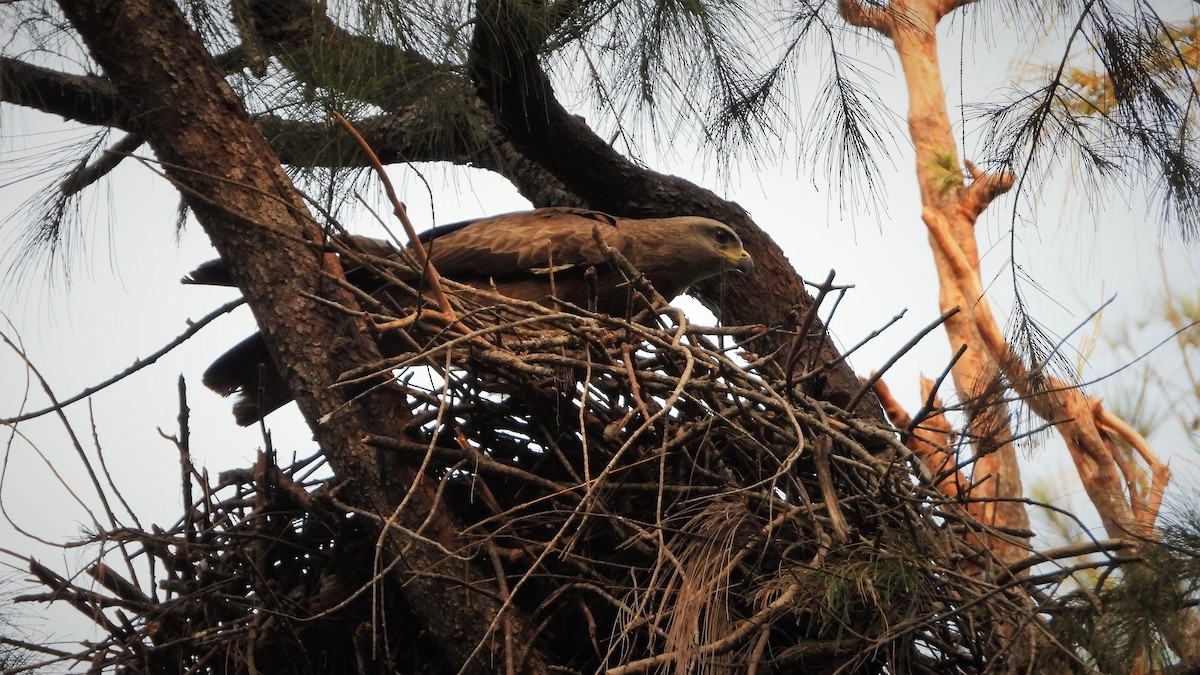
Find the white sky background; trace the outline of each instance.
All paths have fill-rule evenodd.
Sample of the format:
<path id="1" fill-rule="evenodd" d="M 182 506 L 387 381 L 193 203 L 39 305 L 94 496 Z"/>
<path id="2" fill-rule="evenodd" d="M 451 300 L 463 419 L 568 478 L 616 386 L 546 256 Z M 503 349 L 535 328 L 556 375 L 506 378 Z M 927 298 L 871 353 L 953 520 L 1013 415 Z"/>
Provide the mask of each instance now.
<path id="1" fill-rule="evenodd" d="M 844 213 L 826 176 L 790 155 L 774 166 L 743 161 L 721 176 L 711 158 L 682 142 L 640 158 L 656 170 L 683 176 L 742 204 L 781 245 L 803 277 L 818 283 L 834 268 L 839 284 L 854 284 L 831 325 L 843 348 L 854 344 L 904 309 L 907 316 L 851 358 L 856 370 L 865 376 L 938 315 L 936 277 L 920 213 L 911 148 L 903 134 L 904 96 L 897 65 L 883 50 L 865 45 L 859 64 L 876 79 L 878 97 L 890 106 L 895 136 L 889 158 L 881 157 L 887 193 L 880 212 L 852 202 Z M 127 159 L 106 183 L 90 189 L 84 199 L 85 246 L 76 257 L 71 289 L 55 291 L 33 275 L 31 286 L 0 288 L 0 309 L 11 323 L 0 330 L 21 339 L 28 354 L 61 399 L 106 379 L 185 331 L 187 324 L 236 296 L 234 291 L 179 285 L 181 276 L 215 255 L 200 227 L 192 222 L 177 241 L 174 226 L 178 193 L 145 167 Z M 1035 317 L 1056 334 L 1067 334 L 1114 293 L 1117 298 L 1102 317 L 1109 329 L 1146 315 L 1160 294 L 1164 273 L 1177 294 L 1193 293 L 1200 284 L 1200 246 L 1183 247 L 1174 231 L 1156 220 L 1138 195 L 1111 194 L 1097 210 L 1070 180 L 1044 186 L 1036 212 L 1026 209 L 1018 226 L 1017 261 L 1044 289 L 1026 288 Z M 157 363 L 92 398 L 95 432 L 114 480 L 143 523 L 172 524 L 181 514 L 178 454 L 159 432 L 177 432 L 177 377 L 182 374 L 189 385 L 193 462 L 211 473 L 248 466 L 263 443 L 257 430 L 235 427 L 226 401 L 201 386 L 200 375 L 211 360 L 254 329 L 249 310 L 241 307 Z M 32 554 L 59 571 L 77 572 L 95 551 L 44 547 L 20 534 L 15 527 L 52 542 L 77 537 L 92 519 L 53 475 L 51 467 L 91 509 L 98 505 L 63 425 L 49 416 L 19 425 L 15 440 L 5 428 L 6 455 L 0 524 L 0 549 Z M 18 211 L 27 197 L 54 178 L 54 173 L 13 184 L 43 152 L 39 148 L 87 136 L 51 117 L 4 105 L 0 110 L 0 218 Z M 960 42 L 955 31 L 942 42 L 950 104 L 960 101 L 958 55 L 967 53 L 960 81 L 969 83 L 965 101 L 992 100 L 1023 65 L 1015 61 L 1002 36 L 986 42 Z M 438 224 L 528 207 L 506 182 L 481 172 L 451 172 L 423 167 L 432 186 Z M 978 229 L 985 279 L 993 278 L 991 302 L 998 313 L 1012 308 L 1007 236 L 1013 201 L 1002 198 L 982 217 Z M 934 331 L 884 378 L 909 411 L 919 408 L 917 375 L 937 376 L 952 355 L 943 333 Z M 1149 439 L 1176 472 L 1168 500 L 1194 498 L 1197 441 L 1168 423 Z M 1078 483 L 1064 484 L 1074 471 L 1063 447 L 1051 443 L 1024 450 L 1026 485 L 1047 477 L 1061 486 L 1063 504 L 1078 506 L 1084 501 Z M 29 383 L 22 362 L 7 350 L 0 352 L 0 418 L 46 405 L 37 383 Z M 312 453 L 311 437 L 293 405 L 267 418 L 281 462 Z M 407 168 L 390 168 L 418 229 L 432 224 L 429 196 Z M 95 456 L 87 402 L 72 405 L 66 413 L 89 456 Z M 1108 373 L 1126 361 L 1100 345 L 1081 374 L 1087 380 Z M 60 638 L 79 628 L 56 613 L 34 629 Z M 1103 396 L 1138 380 L 1132 371 L 1089 389 Z M 1170 334 L 1162 323 L 1138 336 L 1146 350 Z M 381 236 L 365 213 L 349 224 L 359 232 Z M 11 246 L 16 221 L 0 225 L 0 245 Z M 1173 368 L 1178 352 L 1169 345 L 1154 356 Z M 1188 2 L 1162 3 L 1185 15 Z M 798 90 L 820 86 L 815 78 L 795 84 Z M 1069 342 L 1079 346 L 1089 326 Z"/>

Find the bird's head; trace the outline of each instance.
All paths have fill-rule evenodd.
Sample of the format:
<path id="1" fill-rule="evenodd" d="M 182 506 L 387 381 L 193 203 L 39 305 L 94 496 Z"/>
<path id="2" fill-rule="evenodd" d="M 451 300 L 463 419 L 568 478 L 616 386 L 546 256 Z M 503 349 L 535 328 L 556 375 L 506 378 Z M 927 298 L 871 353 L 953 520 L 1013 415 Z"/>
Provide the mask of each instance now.
<path id="1" fill-rule="evenodd" d="M 688 241 L 682 242 L 695 250 L 694 259 L 703 271 L 713 274 L 728 270 L 734 270 L 743 274 L 753 273 L 754 265 L 753 258 L 746 251 L 740 238 L 728 225 L 712 219 L 702 217 L 688 216 L 679 219 L 684 227 L 681 235 Z"/>
<path id="2" fill-rule="evenodd" d="M 728 226 L 713 219 L 696 216 L 679 216 L 659 219 L 625 220 L 618 225 L 637 244 L 628 251 L 630 260 L 653 284 L 656 290 L 670 301 L 695 283 L 733 269 L 743 274 L 752 273 L 754 266 L 753 259 L 745 250 L 739 236 Z"/>

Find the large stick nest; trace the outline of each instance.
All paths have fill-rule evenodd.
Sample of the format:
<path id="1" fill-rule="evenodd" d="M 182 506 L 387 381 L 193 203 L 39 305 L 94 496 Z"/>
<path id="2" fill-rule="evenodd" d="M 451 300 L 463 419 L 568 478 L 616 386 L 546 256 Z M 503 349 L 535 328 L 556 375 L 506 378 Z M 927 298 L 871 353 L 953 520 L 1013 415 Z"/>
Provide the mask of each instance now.
<path id="1" fill-rule="evenodd" d="M 1027 590 L 997 570 L 989 554 L 965 543 L 997 536 L 935 490 L 894 436 L 803 394 L 803 377 L 785 377 L 786 350 L 763 347 L 791 341 L 763 327 L 698 329 L 673 312 L 669 327 L 520 303 L 461 310 L 455 319 L 429 312 L 401 319 L 379 307 L 381 332 L 403 344 L 396 357 L 371 372 L 395 372 L 386 385 L 403 387 L 415 407 L 409 439 L 372 439 L 382 451 L 419 464 L 463 529 L 458 546 L 434 569 L 414 569 L 384 554 L 378 535 L 390 514 L 366 514 L 344 505 L 320 455 L 279 468 L 268 450 L 253 469 L 229 473 L 211 487 L 189 468 L 183 485 L 192 507 L 169 529 L 104 532 L 105 548 L 123 555 L 129 574 L 100 562 L 88 570 L 104 589 L 91 591 L 37 566 L 38 578 L 98 621 L 109 637 L 79 653 L 59 656 L 122 672 L 451 672 L 405 601 L 404 580 L 474 565 L 494 573 L 486 587 L 463 588 L 457 602 L 481 593 L 498 599 L 537 633 L 531 643 L 570 672 L 972 672 L 1026 661 L 1039 624 Z M 494 632 L 505 660 L 496 671 L 520 672 L 526 648 L 500 619 Z M 125 579 L 149 564 L 152 581 L 141 586 Z M 348 373 L 347 383 L 369 381 L 369 373 Z"/>

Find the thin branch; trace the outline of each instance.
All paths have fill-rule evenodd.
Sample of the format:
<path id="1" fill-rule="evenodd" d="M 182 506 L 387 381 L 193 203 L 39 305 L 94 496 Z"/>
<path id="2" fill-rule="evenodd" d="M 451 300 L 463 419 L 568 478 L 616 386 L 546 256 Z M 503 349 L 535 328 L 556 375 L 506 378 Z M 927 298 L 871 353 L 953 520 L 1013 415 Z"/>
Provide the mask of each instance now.
<path id="1" fill-rule="evenodd" d="M 57 412 L 70 405 L 95 394 L 154 363 L 163 356 L 169 353 L 189 339 L 212 321 L 242 305 L 246 300 L 239 298 L 222 306 L 195 322 L 190 322 L 187 330 L 160 349 L 146 357 L 137 359 L 130 367 L 106 380 L 83 390 L 75 395 L 42 409 L 7 418 L 0 418 L 0 424 L 8 425 L 30 420 L 52 412 Z"/>
<path id="2" fill-rule="evenodd" d="M 854 410 L 861 399 L 871 388 L 874 383 L 893 365 L 906 354 L 929 333 L 959 312 L 960 308 L 955 307 L 940 316 L 921 330 L 907 342 L 886 362 L 865 381 L 846 406 L 846 410 Z"/>
<path id="3" fill-rule="evenodd" d="M 450 317 L 454 317 L 454 312 L 442 289 L 441 278 L 428 257 L 428 253 L 420 240 L 403 204 L 399 199 L 391 182 L 377 156 L 351 123 L 340 112 L 332 111 L 334 117 L 343 128 L 359 145 L 368 158 L 373 169 L 384 186 L 387 195 L 393 206 L 394 212 L 402 224 L 409 239 L 409 249 L 416 252 L 418 261 L 429 282 L 430 289 L 443 314 Z"/>

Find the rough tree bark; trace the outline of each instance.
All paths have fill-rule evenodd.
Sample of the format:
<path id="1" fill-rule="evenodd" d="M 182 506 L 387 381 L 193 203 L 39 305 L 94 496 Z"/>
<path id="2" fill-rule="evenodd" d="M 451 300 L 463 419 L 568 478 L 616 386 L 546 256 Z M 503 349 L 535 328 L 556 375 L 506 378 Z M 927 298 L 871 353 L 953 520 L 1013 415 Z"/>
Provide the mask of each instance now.
<path id="1" fill-rule="evenodd" d="M 529 646 L 521 672 L 545 672 L 547 667 L 517 617 L 498 618 L 500 594 L 465 591 L 474 584 L 489 590 L 492 578 L 453 554 L 458 526 L 413 466 L 363 444 L 365 436 L 404 438 L 407 409 L 404 399 L 388 387 L 351 391 L 331 386 L 342 372 L 377 361 L 380 356 L 364 325 L 351 322 L 322 299 L 355 306 L 327 277 L 338 274 L 336 258 L 324 253 L 324 237 L 279 162 L 312 163 L 312 147 L 335 148 L 318 159 L 332 166 L 361 165 L 363 159 L 327 127 L 269 116 L 253 121 L 223 78 L 242 63 L 237 53 L 212 57 L 175 7 L 145 0 L 96 2 L 65 0 L 60 4 L 103 70 L 102 76 L 73 76 L 7 59 L 0 66 L 0 95 L 6 101 L 37 108 L 88 124 L 128 130 L 132 142 L 145 139 L 229 266 L 341 485 L 340 498 L 389 522 L 389 555 L 405 557 L 405 593 L 412 608 L 439 642 L 441 659 L 454 668 L 486 673 L 497 631 L 505 631 L 509 643 Z M 580 204 L 635 218 L 695 213 L 723 220 L 738 230 L 757 263 L 754 277 L 703 284 L 692 291 L 727 324 L 761 323 L 789 329 L 809 326 L 802 340 L 783 338 L 761 350 L 797 351 L 798 381 L 813 395 L 841 406 L 858 399 L 857 414 L 875 422 L 884 419 L 874 395 L 862 396 L 860 382 L 829 340 L 801 279 L 782 252 L 742 208 L 682 179 L 649 171 L 615 152 L 581 121 L 559 106 L 527 34 L 529 17 L 510 16 L 498 5 L 480 4 L 481 25 L 466 77 L 447 68 L 426 68 L 420 86 L 392 87 L 374 102 L 388 112 L 360 123 L 366 137 L 386 160 L 441 160 L 492 169 L 509 179 L 536 205 Z M 328 59 L 360 50 L 332 48 L 329 44 L 364 39 L 342 32 L 317 5 L 301 0 L 257 1 L 259 40 L 302 80 L 319 77 L 306 64 L 311 50 L 326 46 Z M 385 70 L 421 59 L 420 55 L 375 43 L 369 66 Z M 432 118 L 423 102 L 431 90 L 462 100 L 458 115 Z M 348 61 L 336 67 L 365 67 Z"/>
<path id="2" fill-rule="evenodd" d="M 64 0 L 61 5 L 127 108 L 131 123 L 146 139 L 221 254 L 246 297 L 266 341 L 343 486 L 342 499 L 390 521 L 387 544 L 392 556 L 405 556 L 407 600 L 438 642 L 445 662 L 466 672 L 492 672 L 487 650 L 475 655 L 477 645 L 492 645 L 499 605 L 493 596 L 468 590 L 481 578 L 467 561 L 451 565 L 457 528 L 444 509 L 438 509 L 434 486 L 420 479 L 415 466 L 399 462 L 363 443 L 366 433 L 402 438 L 407 409 L 405 399 L 388 386 L 353 392 L 331 386 L 346 368 L 378 361 L 377 347 L 361 324 L 345 329 L 346 315 L 320 302 L 321 297 L 354 307 L 353 299 L 322 278 L 322 267 L 336 275 L 336 257 L 322 253 L 323 232 L 309 216 L 304 203 L 209 54 L 173 4 L 141 0 L 82 1 Z M 548 672 L 542 658 L 530 646 L 523 672 Z M 505 621 L 507 629 L 516 630 L 519 641 L 521 628 Z M 406 494 L 405 509 L 396 509 Z"/>

